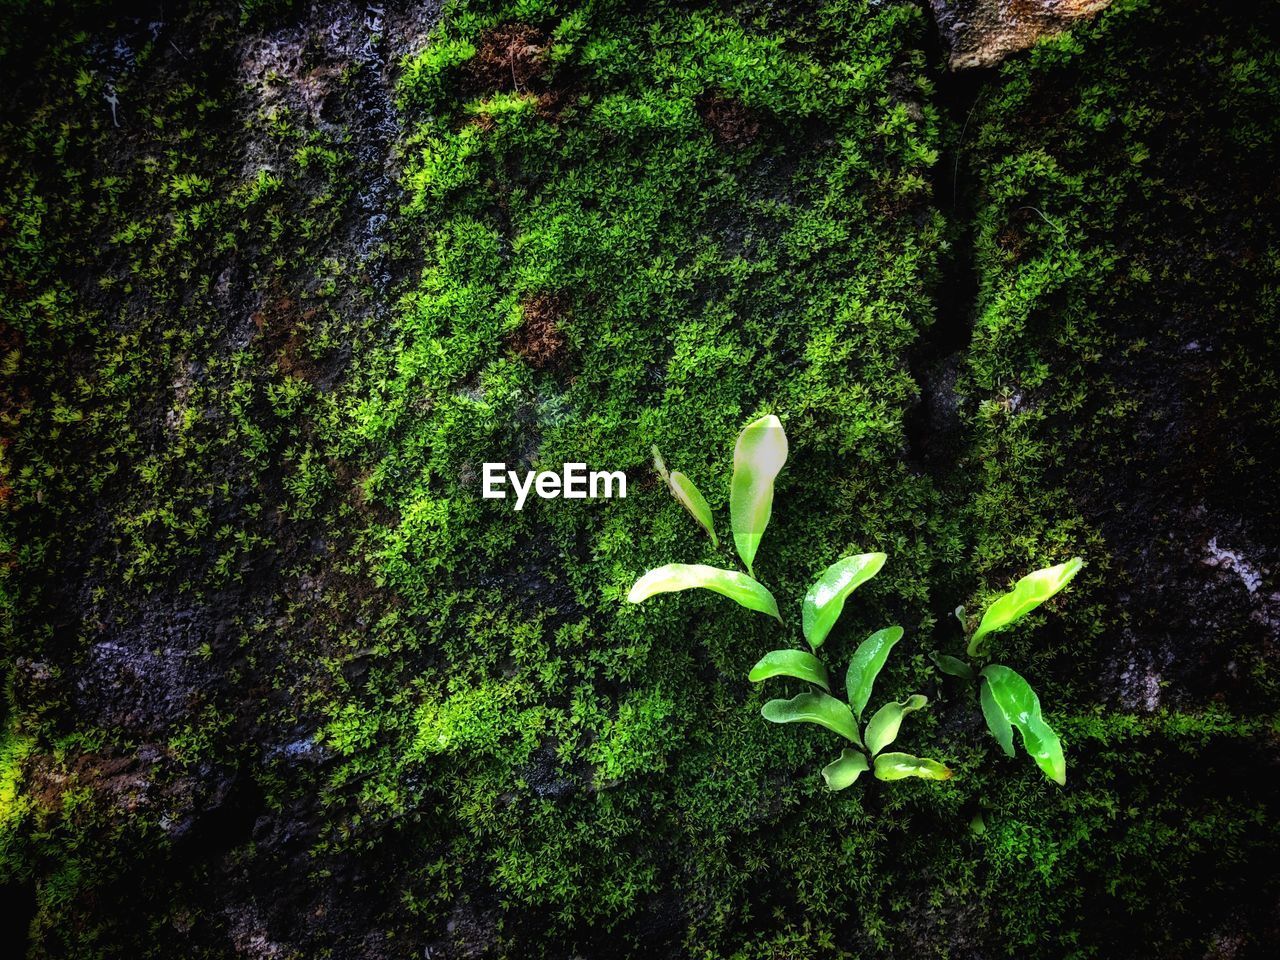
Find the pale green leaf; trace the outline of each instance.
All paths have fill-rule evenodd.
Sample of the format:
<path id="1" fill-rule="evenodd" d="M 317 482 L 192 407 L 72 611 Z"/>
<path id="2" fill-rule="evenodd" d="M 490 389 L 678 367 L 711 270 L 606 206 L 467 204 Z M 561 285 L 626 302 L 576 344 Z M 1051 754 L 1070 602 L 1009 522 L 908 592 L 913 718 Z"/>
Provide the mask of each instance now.
<path id="1" fill-rule="evenodd" d="M 787 439 L 781 423 L 776 416 L 767 415 L 746 426 L 739 435 L 735 448 L 730 497 L 731 527 L 736 549 L 749 571 L 754 577 L 753 563 L 772 511 L 775 478 L 786 462 L 788 451 Z"/>
<path id="2" fill-rule="evenodd" d="M 894 741 L 899 731 L 903 718 L 909 713 L 922 708 L 927 704 L 927 698 L 922 695 L 916 694 L 901 702 L 890 702 L 879 709 L 872 717 L 866 727 L 864 740 L 869 753 L 874 756 Z"/>
<path id="3" fill-rule="evenodd" d="M 674 471 L 669 474 L 668 486 L 678 501 L 683 504 L 688 511 L 710 536 L 714 547 L 718 548 L 718 538 L 715 532 L 711 509 L 708 503 L 694 483 L 686 475 L 679 471 Z"/>
<path id="4" fill-rule="evenodd" d="M 874 632 L 856 650 L 846 675 L 846 692 L 849 703 L 859 720 L 870 698 L 874 683 L 892 648 L 902 638 L 904 631 L 900 626 L 893 626 Z"/>
<path id="5" fill-rule="evenodd" d="M 647 572 L 632 586 L 627 599 L 633 603 L 639 603 L 657 594 L 697 588 L 707 589 L 723 595 L 750 609 L 781 619 L 775 599 L 765 587 L 753 579 L 739 572 L 698 564 L 685 564 L 673 563 Z"/>
<path id="6" fill-rule="evenodd" d="M 826 667 L 820 660 L 806 651 L 789 649 L 773 651 L 767 654 L 754 666 L 749 675 L 749 681 L 756 682 L 778 676 L 786 676 L 804 680 L 822 687 L 826 692 L 830 693 L 829 675 Z"/>
<path id="7" fill-rule="evenodd" d="M 1061 785 L 1065 785 L 1066 777 L 1065 759 L 1058 736 L 1043 719 L 1038 697 L 1024 678 L 1004 665 L 993 664 L 986 667 L 982 672 L 984 690 L 989 690 L 992 704 L 1005 721 L 1021 733 L 1024 747 L 1048 777 Z"/>
<path id="8" fill-rule="evenodd" d="M 761 714 L 764 718 L 776 723 L 808 722 L 818 724 L 856 743 L 860 742 L 852 713 L 846 704 L 824 693 L 806 692 L 787 700 L 779 699 L 771 700 L 762 707 Z"/>
<path id="9" fill-rule="evenodd" d="M 876 757 L 874 763 L 874 774 L 879 780 L 892 781 L 913 777 L 934 780 L 944 780 L 953 776 L 953 771 L 937 761 L 913 756 L 907 753 L 883 753 Z"/>
<path id="10" fill-rule="evenodd" d="M 715 532 L 713 519 L 710 506 L 693 481 L 680 471 L 668 471 L 665 463 L 656 446 L 652 448 L 655 467 L 677 501 L 682 504 L 699 525 L 710 535 L 714 547 L 718 547 L 718 538 Z"/>
<path id="11" fill-rule="evenodd" d="M 977 629 L 969 642 L 968 653 L 971 657 L 985 655 L 985 645 L 981 642 L 987 635 L 1010 625 L 1051 598 L 1069 583 L 1083 567 L 1083 560 L 1077 557 L 1064 563 L 1035 571 L 1020 579 L 1011 591 L 1000 597 L 987 608 Z"/>
<path id="12" fill-rule="evenodd" d="M 1004 753 L 1010 757 L 1016 756 L 1013 745 L 1013 729 L 1008 720 L 996 704 L 988 682 L 980 681 L 979 695 L 982 712 L 990 731 L 1001 747 Z"/>
<path id="13" fill-rule="evenodd" d="M 822 645 L 843 610 L 847 598 L 856 588 L 876 575 L 884 565 L 886 558 L 885 553 L 870 553 L 842 558 L 827 568 L 808 590 L 802 605 L 802 623 L 804 636 L 814 651 Z"/>
<path id="14" fill-rule="evenodd" d="M 845 748 L 838 759 L 823 768 L 822 775 L 827 786 L 830 791 L 838 791 L 846 788 L 854 783 L 862 772 L 868 771 L 868 763 L 865 755 L 860 751 L 854 748 Z"/>

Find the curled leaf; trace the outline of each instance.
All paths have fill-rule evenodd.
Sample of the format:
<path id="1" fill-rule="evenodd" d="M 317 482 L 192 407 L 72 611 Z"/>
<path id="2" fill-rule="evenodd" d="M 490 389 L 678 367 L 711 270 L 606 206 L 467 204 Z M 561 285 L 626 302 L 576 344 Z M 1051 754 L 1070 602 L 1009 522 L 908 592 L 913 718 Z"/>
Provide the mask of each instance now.
<path id="1" fill-rule="evenodd" d="M 847 705 L 824 693 L 807 692 L 787 700 L 779 699 L 771 700 L 762 707 L 761 714 L 765 719 L 777 723 L 808 722 L 818 724 L 856 743 L 860 742 L 852 713 Z"/>
<path id="2" fill-rule="evenodd" d="M 874 774 L 879 779 L 887 781 L 901 780 L 910 777 L 934 780 L 944 780 L 953 776 L 953 771 L 937 761 L 918 757 L 903 753 L 884 753 L 876 757 L 874 763 Z"/>
<path id="3" fill-rule="evenodd" d="M 739 572 L 698 564 L 685 564 L 673 563 L 647 572 L 633 585 L 627 599 L 633 603 L 639 603 L 657 594 L 697 588 L 707 589 L 728 597 L 745 607 L 781 619 L 775 599 L 765 587 L 753 579 Z"/>
<path id="4" fill-rule="evenodd" d="M 823 688 L 826 692 L 830 692 L 829 676 L 827 669 L 823 663 L 807 651 L 787 649 L 773 651 L 765 655 L 751 670 L 748 679 L 754 683 L 777 676 L 787 676 L 807 681 Z"/>
<path id="5" fill-rule="evenodd" d="M 652 448 L 655 467 L 677 501 L 682 504 L 694 519 L 710 536 L 714 547 L 718 547 L 718 538 L 715 532 L 711 509 L 705 498 L 695 484 L 686 475 L 679 471 L 668 471 L 665 463 L 656 446 Z"/>
<path id="6" fill-rule="evenodd" d="M 874 756 L 895 740 L 899 731 L 903 718 L 909 713 L 922 708 L 927 704 L 927 698 L 922 695 L 916 694 L 901 702 L 890 702 L 879 709 L 868 722 L 865 732 L 865 742 L 868 752 Z"/>
<path id="7" fill-rule="evenodd" d="M 852 748 L 845 748 L 838 759 L 823 768 L 822 775 L 829 791 L 838 791 L 846 788 L 854 783 L 862 772 L 868 771 L 868 763 L 865 755 L 859 750 Z"/>
<path id="8" fill-rule="evenodd" d="M 788 457 L 788 442 L 781 423 L 776 416 L 766 415 L 746 426 L 739 435 L 735 448 L 730 497 L 731 527 L 736 548 L 748 571 L 754 577 L 753 562 L 771 515 L 774 490 L 774 481 Z"/>
<path id="9" fill-rule="evenodd" d="M 994 601 L 986 610 L 978 627 L 968 644 L 968 653 L 971 657 L 986 655 L 985 645 L 981 642 L 986 636 L 1015 622 L 1062 590 L 1075 576 L 1083 566 L 1083 561 L 1079 556 L 1064 563 L 1034 571 L 1018 581 L 1012 590 Z"/>
<path id="10" fill-rule="evenodd" d="M 877 631 L 869 636 L 856 650 L 846 675 L 846 691 L 849 703 L 859 720 L 870 698 L 874 683 L 892 648 L 903 636 L 903 627 L 893 626 Z"/>
<path id="11" fill-rule="evenodd" d="M 1058 736 L 1043 719 L 1038 697 L 1025 679 L 1004 665 L 991 664 L 982 671 L 984 695 L 988 691 L 993 708 L 1003 717 L 1005 725 L 1011 725 L 1021 733 L 1024 747 L 1048 777 L 1061 785 L 1065 785 L 1066 775 L 1065 759 Z M 987 713 L 987 701 L 983 700 L 984 713 Z"/>
<path id="12" fill-rule="evenodd" d="M 945 654 L 934 654 L 933 659 L 938 669 L 945 674 L 972 681 L 976 679 L 976 675 L 972 668 L 964 661 L 954 656 Z"/>
<path id="13" fill-rule="evenodd" d="M 843 610 L 846 599 L 856 588 L 876 575 L 884 565 L 886 558 L 885 553 L 870 553 L 842 558 L 827 568 L 808 590 L 802 605 L 802 625 L 805 638 L 814 650 L 821 646 Z"/>

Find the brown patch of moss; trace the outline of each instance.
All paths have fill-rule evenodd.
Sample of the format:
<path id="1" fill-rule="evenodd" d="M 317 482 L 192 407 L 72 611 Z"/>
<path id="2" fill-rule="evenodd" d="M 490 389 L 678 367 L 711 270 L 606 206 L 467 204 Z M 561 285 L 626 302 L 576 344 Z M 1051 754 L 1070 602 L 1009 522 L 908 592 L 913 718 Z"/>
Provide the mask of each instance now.
<path id="1" fill-rule="evenodd" d="M 306 338 L 307 326 L 315 317 L 318 311 L 314 308 L 300 309 L 295 300 L 288 296 L 279 296 L 271 299 L 251 317 L 259 332 L 257 341 L 268 354 L 274 356 L 278 367 L 284 374 L 309 381 L 315 380 L 319 374 L 315 363 L 306 349 Z"/>
<path id="2" fill-rule="evenodd" d="M 523 322 L 508 338 L 508 347 L 536 370 L 558 367 L 563 362 L 567 341 L 561 326 L 561 320 L 565 312 L 565 307 L 561 298 L 551 294 L 538 294 L 522 303 Z"/>
<path id="3" fill-rule="evenodd" d="M 719 92 L 713 91 L 700 96 L 697 105 L 698 113 L 711 129 L 716 142 L 724 146 L 742 148 L 755 142 L 762 132 L 763 123 L 758 113 L 736 99 Z"/>
<path id="4" fill-rule="evenodd" d="M 580 87 L 572 86 L 570 87 L 558 87 L 547 90 L 538 96 L 537 110 L 540 116 L 544 119 L 554 123 L 558 123 L 564 110 L 576 103 L 582 92 Z"/>
<path id="5" fill-rule="evenodd" d="M 36 754 L 29 759 L 25 770 L 35 808 L 45 814 L 57 814 L 62 810 L 65 794 L 76 789 L 86 789 L 95 797 L 105 799 L 114 808 L 127 813 L 135 813 L 152 805 L 152 794 L 157 791 L 151 781 L 153 764 L 134 754 L 102 754 L 90 751 L 73 755 L 60 763 L 47 754 Z"/>
<path id="6" fill-rule="evenodd" d="M 546 67 L 545 56 L 551 45 L 549 37 L 536 27 L 519 23 L 509 23 L 494 28 L 482 35 L 475 56 L 468 64 L 473 83 L 481 90 L 509 92 L 525 92 L 540 79 Z"/>
<path id="7" fill-rule="evenodd" d="M 1024 206 L 1012 211 L 1007 222 L 995 236 L 996 245 L 1008 256 L 1010 262 L 1017 263 L 1024 259 L 1028 245 L 1032 242 L 1031 231 L 1039 216 L 1031 206 Z"/>

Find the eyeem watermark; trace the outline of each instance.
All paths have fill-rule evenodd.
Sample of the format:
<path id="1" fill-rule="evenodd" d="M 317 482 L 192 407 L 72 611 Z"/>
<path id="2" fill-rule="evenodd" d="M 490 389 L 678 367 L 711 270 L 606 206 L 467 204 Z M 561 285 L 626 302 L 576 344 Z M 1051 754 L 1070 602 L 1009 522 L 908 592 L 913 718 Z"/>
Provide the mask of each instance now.
<path id="1" fill-rule="evenodd" d="M 627 494 L 626 474 L 621 471 L 588 471 L 586 463 L 563 463 L 561 471 L 526 471 L 522 480 L 517 471 L 508 471 L 504 462 L 484 462 L 483 467 L 483 499 L 506 499 L 508 484 L 515 493 L 514 511 L 521 511 L 530 492 L 535 492 L 540 499 L 570 499 L 625 498 Z"/>

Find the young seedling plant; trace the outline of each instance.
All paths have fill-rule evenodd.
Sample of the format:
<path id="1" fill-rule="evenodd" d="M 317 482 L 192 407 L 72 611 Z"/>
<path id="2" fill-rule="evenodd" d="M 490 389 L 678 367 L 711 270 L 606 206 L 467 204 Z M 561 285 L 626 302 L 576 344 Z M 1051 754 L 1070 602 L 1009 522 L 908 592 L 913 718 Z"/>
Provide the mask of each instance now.
<path id="1" fill-rule="evenodd" d="M 884 750 L 896 740 L 904 717 L 926 705 L 926 698 L 918 694 L 880 707 L 859 733 L 873 686 L 892 649 L 905 633 L 898 625 L 874 632 L 857 649 L 846 673 L 845 702 L 833 696 L 828 669 L 817 654 L 839 617 L 851 592 L 881 571 L 887 557 L 883 552 L 843 557 L 827 568 L 805 595 L 802 606 L 802 632 L 810 649 L 779 649 L 764 655 L 748 676 L 755 683 L 782 676 L 809 683 L 810 689 L 789 699 L 774 699 L 763 705 L 762 717 L 776 723 L 809 722 L 842 736 L 851 745 L 821 771 L 829 789 L 840 790 L 852 785 L 863 772 L 871 768 L 878 779 L 889 781 L 914 777 L 932 780 L 947 780 L 953 772 L 939 761 Z M 737 439 L 730 491 L 731 529 L 735 546 L 748 573 L 699 564 L 669 564 L 646 573 L 632 586 L 627 599 L 637 604 L 657 594 L 699 588 L 719 593 L 750 609 L 782 620 L 775 598 L 754 576 L 754 562 L 772 511 L 775 479 L 785 463 L 789 446 L 779 418 L 770 414 L 747 425 Z M 655 466 L 674 496 L 718 545 L 712 511 L 695 484 L 680 471 L 670 471 L 655 447 Z"/>
<path id="2" fill-rule="evenodd" d="M 972 663 L 952 654 L 935 656 L 935 664 L 945 673 L 978 684 L 979 703 L 989 729 L 1007 756 L 1014 757 L 1013 730 L 1018 729 L 1024 747 L 1046 776 L 1060 785 L 1066 785 L 1066 763 L 1059 737 L 1044 719 L 1038 696 L 1023 677 L 1005 665 L 996 663 L 982 664 L 989 655 L 989 635 L 1010 626 L 1065 588 L 1083 566 L 1083 559 L 1076 557 L 1064 563 L 1034 571 L 1018 581 L 1012 589 L 989 605 L 968 641 L 966 652 Z M 955 612 L 963 627 L 965 621 L 963 607 Z"/>

